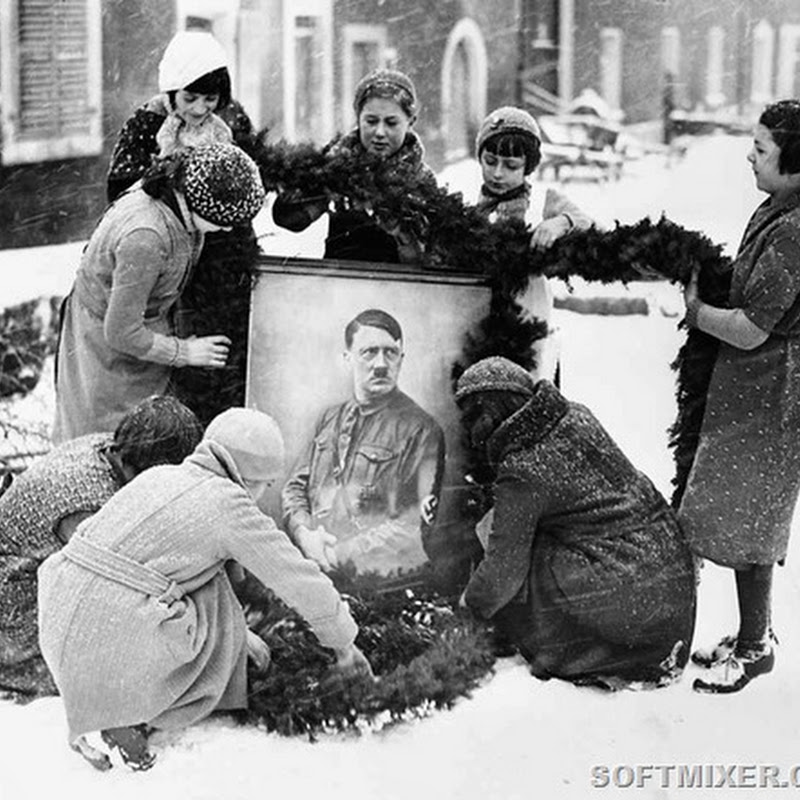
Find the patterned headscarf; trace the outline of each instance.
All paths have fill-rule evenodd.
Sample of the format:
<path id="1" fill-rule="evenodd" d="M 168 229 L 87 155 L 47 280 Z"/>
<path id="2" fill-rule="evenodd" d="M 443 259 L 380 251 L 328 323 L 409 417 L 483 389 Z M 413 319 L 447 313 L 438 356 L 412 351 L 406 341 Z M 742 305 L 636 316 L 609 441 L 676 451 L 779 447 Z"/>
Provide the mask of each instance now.
<path id="1" fill-rule="evenodd" d="M 254 161 L 239 148 L 232 144 L 216 143 L 201 146 L 185 151 L 185 160 L 181 184 L 189 208 L 204 219 L 216 225 L 228 227 L 249 222 L 264 205 L 265 193 L 259 171 Z"/>

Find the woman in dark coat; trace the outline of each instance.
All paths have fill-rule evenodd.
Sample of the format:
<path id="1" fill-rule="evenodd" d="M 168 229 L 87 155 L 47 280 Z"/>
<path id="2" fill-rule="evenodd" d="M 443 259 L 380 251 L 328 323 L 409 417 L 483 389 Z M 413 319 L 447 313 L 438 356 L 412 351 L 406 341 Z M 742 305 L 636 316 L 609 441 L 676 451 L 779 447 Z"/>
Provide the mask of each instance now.
<path id="1" fill-rule="evenodd" d="M 495 473 L 494 513 L 485 554 L 464 592 L 463 601 L 481 617 L 494 620 L 499 630 L 516 644 L 538 678 L 553 677 L 614 688 L 635 680 L 662 686 L 678 677 L 687 661 L 694 623 L 696 582 L 694 564 L 673 512 L 646 476 L 636 470 L 587 408 L 566 400 L 549 381 L 535 382 L 524 369 L 504 358 L 492 357 L 471 366 L 459 379 L 456 396 L 474 447 L 484 449 Z"/>
<path id="2" fill-rule="evenodd" d="M 719 340 L 719 349 L 710 382 L 698 448 L 678 514 L 692 549 L 700 556 L 735 571 L 740 622 L 736 635 L 727 635 L 715 646 L 695 652 L 693 660 L 710 671 L 694 683 L 697 691 L 726 694 L 742 689 L 751 679 L 773 669 L 775 639 L 771 629 L 771 590 L 774 564 L 784 560 L 800 488 L 800 100 L 786 100 L 767 106 L 754 130 L 754 145 L 748 156 L 758 189 L 769 195 L 749 220 L 732 269 L 731 288 L 726 309 L 699 300 L 696 274 L 685 290 L 687 324 Z"/>
<path id="3" fill-rule="evenodd" d="M 328 145 L 330 156 L 347 155 L 368 163 L 377 156 L 381 161 L 381 178 L 391 178 L 393 183 L 436 185 L 435 177 L 424 161 L 424 150 L 421 140 L 412 128 L 417 116 L 417 101 L 415 87 L 408 76 L 396 70 L 379 69 L 362 78 L 355 90 L 354 107 L 358 127 Z M 302 231 L 327 212 L 330 219 L 324 254 L 324 258 L 394 263 L 415 263 L 422 254 L 422 243 L 396 225 L 378 224 L 367 199 L 358 207 L 341 198 L 332 201 L 328 196 L 314 197 L 299 196 L 294 191 L 278 195 L 273 206 L 273 218 L 276 224 L 295 232 Z"/>
<path id="4" fill-rule="evenodd" d="M 107 179 L 107 200 L 113 201 L 143 176 L 156 155 L 168 155 L 188 146 L 218 142 L 232 142 L 253 157 L 259 142 L 252 123 L 241 104 L 231 97 L 231 82 L 224 48 L 210 33 L 199 31 L 180 31 L 171 40 L 159 64 L 159 93 L 135 110 L 120 131 L 112 156 Z M 248 334 L 251 269 L 258 246 L 250 223 L 207 235 L 198 261 L 186 283 L 178 307 L 179 330 L 182 334 L 202 336 L 224 329 L 231 339 L 228 361 L 220 371 L 189 367 L 175 377 L 175 388 L 180 398 L 196 411 L 204 424 L 227 407 L 243 405 Z"/>
<path id="5" fill-rule="evenodd" d="M 81 522 L 96 512 L 122 486 L 141 471 L 157 464 L 178 463 L 191 453 L 200 440 L 202 429 L 194 414 L 174 397 L 156 396 L 141 402 L 125 415 L 113 433 L 88 434 L 54 448 L 17 477 L 0 499 L 0 690 L 20 695 L 54 694 L 55 686 L 39 651 L 37 617 L 37 569 L 46 558 L 61 549 Z"/>

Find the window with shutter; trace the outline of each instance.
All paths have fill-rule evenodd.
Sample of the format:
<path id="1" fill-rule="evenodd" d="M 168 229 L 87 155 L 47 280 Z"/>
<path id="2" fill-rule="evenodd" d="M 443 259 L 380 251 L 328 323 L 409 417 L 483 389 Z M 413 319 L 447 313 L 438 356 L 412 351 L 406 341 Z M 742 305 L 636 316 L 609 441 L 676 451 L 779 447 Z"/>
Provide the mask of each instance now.
<path id="1" fill-rule="evenodd" d="M 10 164 L 96 155 L 102 151 L 101 106 L 102 88 L 101 61 L 101 15 L 100 0 L 4 0 L 0 5 L 0 113 L 2 117 L 2 164 Z"/>

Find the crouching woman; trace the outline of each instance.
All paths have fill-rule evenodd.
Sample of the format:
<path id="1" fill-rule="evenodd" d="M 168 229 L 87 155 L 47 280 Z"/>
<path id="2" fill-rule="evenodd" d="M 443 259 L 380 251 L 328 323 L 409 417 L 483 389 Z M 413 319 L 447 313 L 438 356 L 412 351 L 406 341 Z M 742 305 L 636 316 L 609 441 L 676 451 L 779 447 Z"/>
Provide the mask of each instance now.
<path id="1" fill-rule="evenodd" d="M 530 663 L 533 674 L 541 678 L 555 677 L 578 683 L 618 689 L 634 681 L 662 686 L 678 677 L 687 662 L 694 624 L 696 589 L 694 562 L 671 509 L 646 476 L 636 470 L 587 408 L 566 400 L 549 381 L 535 382 L 523 368 L 503 358 L 491 357 L 468 368 L 459 379 L 456 394 L 473 447 L 484 450 L 495 473 L 493 517 L 484 557 L 467 585 L 462 601 L 481 617 L 491 620 Z"/>
<path id="2" fill-rule="evenodd" d="M 224 567 L 228 560 L 238 562 L 306 619 L 321 643 L 335 651 L 338 667 L 347 674 L 371 676 L 369 664 L 354 644 L 357 628 L 346 604 L 314 562 L 305 559 L 273 521 L 257 509 L 256 500 L 282 469 L 283 442 L 275 421 L 258 411 L 232 408 L 213 419 L 196 449 L 181 465 L 151 468 L 130 482 L 93 517 L 81 525 L 65 548 L 47 559 L 39 570 L 39 624 L 41 649 L 65 703 L 71 745 L 101 770 L 111 766 L 107 756 L 89 745 L 83 735 L 95 731 L 135 769 L 148 768 L 155 759 L 146 746 L 150 729 L 176 729 L 203 719 L 214 711 L 246 707 L 246 660 L 248 653 L 263 667 L 269 659 L 266 645 L 246 628 L 245 619 Z"/>

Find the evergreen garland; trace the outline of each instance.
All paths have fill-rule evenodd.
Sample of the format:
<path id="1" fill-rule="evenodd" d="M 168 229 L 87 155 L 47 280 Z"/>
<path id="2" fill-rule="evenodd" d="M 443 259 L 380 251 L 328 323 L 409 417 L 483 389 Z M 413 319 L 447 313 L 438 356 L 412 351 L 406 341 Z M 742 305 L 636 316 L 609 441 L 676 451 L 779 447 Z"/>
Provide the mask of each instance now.
<path id="1" fill-rule="evenodd" d="M 303 619 L 267 591 L 247 603 L 249 626 L 268 643 L 273 659 L 265 675 L 249 668 L 248 720 L 285 735 L 306 734 L 312 739 L 319 733 L 395 722 L 413 715 L 422 715 L 430 708 L 449 708 L 459 696 L 467 695 L 492 668 L 494 660 L 485 627 L 461 611 L 454 610 L 448 602 L 426 587 L 424 579 L 414 581 L 417 589 L 402 589 L 403 578 L 393 587 L 384 580 L 369 576 L 356 577 L 341 571 L 332 578 L 347 601 L 360 630 L 356 642 L 370 662 L 378 681 L 346 680 L 332 669 L 335 662 L 332 652 L 321 646 Z"/>
<path id="2" fill-rule="evenodd" d="M 512 299 L 532 274 L 567 280 L 575 275 L 589 282 L 626 282 L 645 279 L 665 279 L 685 286 L 694 268 L 700 269 L 699 289 L 702 300 L 722 307 L 726 304 L 730 278 L 730 260 L 721 254 L 722 248 L 700 233 L 689 231 L 663 217 L 654 223 L 648 217 L 632 225 L 616 225 L 612 231 L 601 231 L 595 228 L 565 236 L 547 251 L 534 251 L 529 248 L 530 230 L 519 220 L 488 221 L 475 207 L 465 205 L 460 194 L 451 194 L 419 173 L 393 168 L 391 160 L 317 148 L 312 145 L 266 144 L 262 141 L 256 157 L 266 189 L 302 195 L 344 198 L 368 209 L 385 229 L 413 236 L 425 243 L 421 269 L 448 269 L 484 275 L 492 289 L 491 311 L 465 342 L 462 358 L 454 367 L 454 379 L 470 364 L 489 355 L 502 355 L 530 369 L 531 343 L 542 335 L 542 326 L 519 319 Z M 717 350 L 716 339 L 693 329 L 689 333 L 672 366 L 677 370 L 678 415 L 669 433 L 676 465 L 673 504 L 679 504 L 697 445 L 707 389 Z"/>

